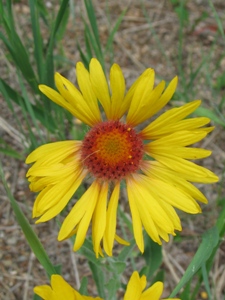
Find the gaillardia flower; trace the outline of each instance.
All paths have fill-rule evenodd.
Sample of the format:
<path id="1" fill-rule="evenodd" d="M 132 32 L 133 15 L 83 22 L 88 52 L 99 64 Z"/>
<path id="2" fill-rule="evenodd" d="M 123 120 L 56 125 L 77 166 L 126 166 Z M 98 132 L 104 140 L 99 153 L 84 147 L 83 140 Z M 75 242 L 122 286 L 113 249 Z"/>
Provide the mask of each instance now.
<path id="1" fill-rule="evenodd" d="M 125 81 L 120 67 L 116 64 L 111 67 L 110 74 L 110 88 L 100 64 L 95 58 L 90 61 L 90 72 L 86 70 L 83 64 L 79 62 L 76 67 L 77 79 L 80 91 L 69 81 L 56 72 L 55 83 L 59 92 L 45 85 L 39 85 L 40 90 L 49 98 L 72 113 L 75 117 L 91 127 L 82 141 L 61 141 L 40 146 L 27 157 L 26 163 L 34 163 L 27 173 L 31 191 L 39 192 L 33 207 L 33 217 L 40 217 L 36 223 L 48 221 L 57 215 L 63 210 L 78 188 L 87 176 L 91 181 L 91 185 L 73 207 L 64 221 L 60 230 L 58 239 L 62 240 L 76 234 L 74 250 L 78 250 L 84 242 L 90 223 L 92 223 L 92 237 L 94 250 L 97 256 L 102 253 L 102 247 L 108 255 L 112 255 L 114 239 L 122 243 L 126 243 L 116 233 L 116 225 L 118 201 L 120 196 L 120 183 L 125 181 L 133 225 L 133 231 L 136 242 L 141 252 L 144 252 L 143 231 L 143 226 L 153 241 L 162 244 L 161 239 L 169 241 L 169 234 L 175 235 L 175 230 L 181 230 L 180 220 L 174 208 L 193 214 L 200 213 L 201 209 L 196 200 L 207 204 L 207 198 L 190 182 L 203 183 L 217 182 L 218 177 L 207 169 L 191 161 L 209 156 L 212 152 L 204 149 L 187 147 L 205 138 L 208 133 L 212 131 L 214 127 L 202 127 L 211 121 L 206 117 L 186 118 L 200 105 L 201 101 L 197 100 L 177 108 L 172 108 L 153 120 L 149 123 L 144 122 L 154 115 L 169 102 L 175 91 L 177 84 L 177 76 L 172 80 L 166 88 L 164 80 L 154 87 L 154 70 L 148 69 L 135 81 L 126 94 L 125 89 Z"/>
<path id="2" fill-rule="evenodd" d="M 144 275 L 140 277 L 137 271 L 134 271 L 128 283 L 126 291 L 124 296 L 124 300 L 159 300 L 163 292 L 163 283 L 161 282 L 157 282 L 155 283 L 150 287 L 145 290 L 147 282 L 146 280 L 146 276 L 144 276 Z M 168 299 L 163 299 L 166 300 L 172 299 L 175 300 L 180 300 L 177 298 L 166 298 Z"/>
<path id="3" fill-rule="evenodd" d="M 98 297 L 94 298 L 89 296 L 82 295 L 74 289 L 64 280 L 62 276 L 55 274 L 51 276 L 51 287 L 47 285 L 37 286 L 34 288 L 34 292 L 44 300 L 60 300 L 64 299 L 71 300 L 104 300 Z M 128 283 L 126 291 L 124 296 L 124 300 L 159 300 L 162 294 L 163 290 L 163 282 L 158 282 L 154 283 L 150 288 L 145 289 L 147 284 L 146 277 L 144 275 L 140 277 L 137 271 L 134 271 Z M 167 298 L 166 300 L 172 299 L 175 300 L 181 300 L 177 298 Z"/>
<path id="4" fill-rule="evenodd" d="M 35 294 L 36 294 L 45 300 L 60 300 L 64 299 L 69 300 L 101 300 L 103 299 L 98 297 L 96 298 L 82 295 L 74 289 L 59 275 L 55 274 L 51 276 L 51 287 L 47 285 L 40 286 L 36 286 L 34 289 Z"/>

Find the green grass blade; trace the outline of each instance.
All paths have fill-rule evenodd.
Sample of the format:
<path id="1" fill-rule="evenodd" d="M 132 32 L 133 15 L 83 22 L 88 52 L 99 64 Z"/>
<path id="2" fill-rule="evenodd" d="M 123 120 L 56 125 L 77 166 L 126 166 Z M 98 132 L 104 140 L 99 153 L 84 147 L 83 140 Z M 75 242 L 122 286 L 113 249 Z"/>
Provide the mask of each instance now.
<path id="1" fill-rule="evenodd" d="M 104 281 L 105 277 L 104 272 L 102 272 L 102 268 L 99 267 L 94 264 L 90 261 L 89 260 L 89 265 L 92 272 L 92 275 L 97 287 L 98 293 L 98 295 L 104 299 L 105 299 Z"/>
<path id="2" fill-rule="evenodd" d="M 97 43 L 98 44 L 100 53 L 102 54 L 101 46 L 101 42 L 100 40 L 98 28 L 97 21 L 94 8 L 92 1 L 93 0 L 84 0 L 85 5 L 89 20 L 94 36 Z"/>
<path id="3" fill-rule="evenodd" d="M 124 16 L 126 13 L 128 9 L 126 9 L 128 8 L 124 9 L 118 18 L 113 28 L 110 33 L 106 43 L 105 51 L 104 51 L 105 53 L 110 50 L 110 53 L 113 53 L 113 46 L 112 48 L 114 37 L 116 33 L 117 32 L 120 25 L 123 20 Z"/>
<path id="4" fill-rule="evenodd" d="M 104 70 L 105 70 L 104 56 L 103 55 L 99 33 L 97 21 L 94 8 L 92 1 L 93 0 L 84 0 L 86 10 L 88 17 L 89 22 L 90 24 L 90 28 L 87 24 L 83 19 L 85 26 L 85 30 L 87 33 L 87 35 L 94 50 L 95 54 L 97 58 L 100 62 Z"/>
<path id="5" fill-rule="evenodd" d="M 20 106 L 26 107 L 26 100 L 17 92 L 10 87 L 4 80 L 0 78 L 0 90 L 9 107 L 13 107 L 11 106 L 14 104 L 10 103 L 10 99 L 15 103 Z M 29 102 L 30 108 L 33 112 L 35 117 L 35 119 L 39 120 L 50 132 L 54 132 L 55 128 L 54 123 L 47 121 L 46 120 L 45 113 L 43 109 L 39 108 L 34 105 L 30 103 Z"/>
<path id="6" fill-rule="evenodd" d="M 25 79 L 36 93 L 39 93 L 37 80 L 29 59 L 29 56 L 26 50 L 26 48 L 23 44 L 18 34 L 17 34 L 12 12 L 12 5 L 11 1 L 7 1 L 7 6 L 4 10 L 4 6 L 1 2 L 1 8 L 3 14 L 2 18 L 3 22 L 3 26 L 7 35 L 7 38 L 0 30 L 0 38 L 3 42 L 7 48 L 15 64 L 21 71 Z"/>
<path id="7" fill-rule="evenodd" d="M 55 40 L 56 34 L 62 21 L 68 7 L 69 0 L 63 0 L 60 7 L 59 11 L 57 15 L 56 20 L 51 31 L 51 33 L 46 56 L 45 79 L 44 83 L 50 86 L 50 87 L 54 87 L 54 68 L 53 53 L 55 44 Z"/>
<path id="8" fill-rule="evenodd" d="M 151 278 L 157 269 L 159 269 L 159 268 L 162 263 L 162 258 L 163 260 L 162 253 L 162 247 L 156 243 L 152 241 L 152 239 L 146 234 L 144 235 L 144 239 L 145 249 L 143 255 L 144 258 L 146 263 L 145 267 L 145 271 L 144 273 L 147 277 L 149 279 Z"/>
<path id="9" fill-rule="evenodd" d="M 10 157 L 11 157 L 21 160 L 23 157 L 19 152 L 13 149 L 1 138 L 0 139 L 0 152 Z"/>
<path id="10" fill-rule="evenodd" d="M 92 47 L 94 51 L 96 57 L 99 61 L 101 64 L 104 70 L 104 58 L 100 49 L 99 46 L 98 42 L 96 40 L 94 35 L 92 31 L 88 26 L 86 22 L 84 20 L 85 28 L 85 36 L 86 34 L 88 41 L 89 39 L 89 43 Z"/>
<path id="11" fill-rule="evenodd" d="M 39 78 L 39 82 L 41 82 L 42 83 L 44 79 L 43 74 L 44 76 L 44 66 L 43 49 L 43 45 L 42 38 L 40 30 L 39 19 L 39 14 L 38 10 L 37 1 L 35 0 L 29 0 L 30 12 L 32 28 L 34 45 L 34 54 L 36 61 L 37 69 Z"/>
<path id="12" fill-rule="evenodd" d="M 88 71 L 89 67 L 90 57 L 84 53 L 84 52 L 81 48 L 79 43 L 77 41 L 77 46 L 81 59 L 85 66 Z"/>
<path id="13" fill-rule="evenodd" d="M 200 116 L 208 117 L 209 118 L 214 122 L 217 124 L 222 125 L 224 128 L 225 126 L 225 120 L 222 119 L 223 116 L 222 115 L 220 119 L 217 114 L 212 110 L 202 107 L 200 107 L 196 109 L 195 114 L 195 115 Z"/>
<path id="14" fill-rule="evenodd" d="M 90 42 L 88 38 L 88 36 L 86 30 L 85 31 L 85 43 L 87 56 L 89 61 L 88 63 L 88 65 L 90 61 L 93 56 Z"/>
<path id="15" fill-rule="evenodd" d="M 204 263 L 202 266 L 202 273 L 203 279 L 207 294 L 208 294 L 208 299 L 211 300 L 212 300 L 212 296 L 210 288 L 210 286 L 208 278 L 208 273 L 206 267 L 206 266 Z"/>
<path id="16" fill-rule="evenodd" d="M 186 283 L 190 282 L 189 281 L 203 265 L 208 260 L 219 240 L 219 232 L 216 226 L 214 226 L 214 227 L 210 229 L 203 235 L 203 239 L 194 257 L 188 267 L 185 273 L 176 287 L 171 294 L 170 297 L 174 297 Z"/>
<path id="17" fill-rule="evenodd" d="M 34 231 L 14 198 L 6 182 L 1 163 L 0 164 L 0 178 L 1 178 L 8 197 L 9 199 L 15 214 L 18 222 L 31 248 L 37 258 L 49 276 L 53 274 L 57 274 L 57 271 L 51 262 L 48 256 Z"/>
<path id="18" fill-rule="evenodd" d="M 209 5 L 213 12 L 215 20 L 216 20 L 218 28 L 220 33 L 223 38 L 224 42 L 225 40 L 225 36 L 224 31 L 223 24 L 214 6 L 212 1 L 210 0 L 209 1 Z"/>

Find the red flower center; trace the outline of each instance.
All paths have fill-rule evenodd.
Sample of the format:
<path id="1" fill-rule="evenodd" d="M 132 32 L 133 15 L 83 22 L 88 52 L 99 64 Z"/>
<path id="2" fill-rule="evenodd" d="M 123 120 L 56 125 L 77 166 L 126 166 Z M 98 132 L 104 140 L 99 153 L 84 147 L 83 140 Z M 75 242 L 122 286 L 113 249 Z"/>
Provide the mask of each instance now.
<path id="1" fill-rule="evenodd" d="M 134 129 L 129 126 L 118 121 L 107 121 L 98 124 L 91 129 L 86 135 L 83 141 L 81 151 L 81 158 L 83 163 L 87 168 L 95 177 L 108 180 L 119 180 L 138 170 L 143 154 L 143 142 L 141 138 Z"/>

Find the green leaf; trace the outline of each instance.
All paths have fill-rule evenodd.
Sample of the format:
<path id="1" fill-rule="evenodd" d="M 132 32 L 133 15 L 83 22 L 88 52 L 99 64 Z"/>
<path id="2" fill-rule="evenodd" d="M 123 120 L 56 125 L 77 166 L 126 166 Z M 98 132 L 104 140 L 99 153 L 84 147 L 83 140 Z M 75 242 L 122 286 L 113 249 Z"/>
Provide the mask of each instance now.
<path id="1" fill-rule="evenodd" d="M 216 226 L 214 226 L 214 227 L 210 229 L 203 235 L 203 239 L 194 257 L 188 267 L 185 273 L 176 287 L 171 294 L 170 297 L 174 297 L 186 283 L 190 282 L 189 281 L 196 273 L 205 263 L 209 258 L 213 251 L 219 240 L 219 234 L 218 230 Z"/>
<path id="2" fill-rule="evenodd" d="M 189 282 L 186 286 L 183 291 L 180 295 L 180 298 L 183 300 L 188 300 L 192 299 L 190 297 L 191 293 L 190 288 L 191 282 Z"/>
<path id="3" fill-rule="evenodd" d="M 136 243 L 135 239 L 133 239 L 130 241 L 130 245 L 129 246 L 125 246 L 122 250 L 118 256 L 118 261 L 125 261 L 128 256 L 130 256 L 131 252 L 132 252 L 134 247 L 135 247 Z"/>
<path id="4" fill-rule="evenodd" d="M 109 281 L 105 286 L 108 292 L 107 295 L 107 300 L 114 300 L 118 289 L 120 288 L 120 284 L 117 279 L 119 278 L 113 278 L 109 280 Z"/>
<path id="5" fill-rule="evenodd" d="M 37 0 L 29 0 L 30 12 L 32 28 L 34 45 L 34 54 L 36 61 L 37 68 L 39 77 L 39 82 L 43 82 L 44 78 L 44 66 L 43 47 L 42 37 L 41 35 L 39 21 L 39 13 L 38 9 Z"/>
<path id="6" fill-rule="evenodd" d="M 0 176 L 2 180 L 5 189 L 18 222 L 31 248 L 36 257 L 44 268 L 48 275 L 50 276 L 53 274 L 57 274 L 57 270 L 56 269 L 51 262 L 36 234 L 29 223 L 27 219 L 20 208 L 13 196 L 8 186 L 4 176 L 3 169 L 1 163 L 0 164 Z"/>
<path id="7" fill-rule="evenodd" d="M 35 294 L 34 293 L 33 300 L 41 300 L 43 299 L 39 296 Z"/>
<path id="8" fill-rule="evenodd" d="M 218 29 L 223 39 L 223 41 L 225 41 L 225 37 L 223 24 L 222 21 L 219 16 L 214 6 L 212 1 L 210 0 L 208 1 L 211 9 L 212 9 L 214 16 L 215 19 L 217 23 Z"/>
<path id="9" fill-rule="evenodd" d="M 210 118 L 210 119 L 216 123 L 221 125 L 225 127 L 225 121 L 221 120 L 215 112 L 206 108 L 202 107 L 200 107 L 196 109 L 195 114 L 199 116 L 202 116 Z"/>
<path id="10" fill-rule="evenodd" d="M 16 28 L 14 22 L 12 10 L 12 5 L 11 1 L 7 1 L 6 10 L 2 4 L 1 8 L 3 15 L 2 22 L 7 36 L 0 31 L 0 38 L 3 42 L 9 51 L 10 55 L 18 69 L 20 69 L 25 79 L 29 84 L 32 89 L 38 94 L 39 92 L 38 87 L 38 83 L 34 71 L 30 62 L 28 53 L 19 36 L 16 31 Z"/>
<path id="11" fill-rule="evenodd" d="M 54 71 L 53 54 L 55 43 L 55 41 L 56 35 L 60 27 L 60 25 L 68 8 L 68 6 L 69 0 L 63 0 L 62 2 L 56 18 L 55 22 L 51 31 L 50 37 L 48 45 L 46 57 L 45 76 L 45 81 L 44 81 L 48 86 L 53 87 L 54 87 Z"/>
<path id="12" fill-rule="evenodd" d="M 81 248 L 79 249 L 78 253 L 79 253 L 86 257 L 91 263 L 96 265 L 98 267 L 102 266 L 101 265 L 101 258 L 97 259 L 95 253 L 93 251 L 93 246 L 91 242 L 87 239 L 85 239 L 85 241 Z M 76 236 L 73 236 L 73 241 L 75 237 Z"/>
<path id="13" fill-rule="evenodd" d="M 206 290 L 206 291 L 208 295 L 209 300 L 212 300 L 212 296 L 210 288 L 210 286 L 208 278 L 208 273 L 206 267 L 206 266 L 204 263 L 202 266 L 202 274 L 204 283 Z"/>
<path id="14" fill-rule="evenodd" d="M 101 51 L 101 42 L 100 40 L 98 28 L 97 21 L 92 0 L 84 0 L 85 5 L 88 16 L 91 26 L 93 34 L 94 34 L 95 40 L 97 42 L 99 49 L 100 53 Z"/>
<path id="15" fill-rule="evenodd" d="M 127 7 L 126 9 L 124 9 L 118 18 L 113 28 L 110 33 L 106 43 L 105 52 L 106 52 L 112 47 L 114 36 L 118 30 L 119 27 L 122 21 L 124 16 L 126 13 L 128 9 Z"/>
<path id="16" fill-rule="evenodd" d="M 152 240 L 146 233 L 144 237 L 145 249 L 143 255 L 144 258 L 146 262 L 146 266 L 147 268 L 145 272 L 146 275 L 148 279 L 150 279 L 158 268 L 159 268 L 162 262 L 162 247 L 158 244 L 152 241 Z"/>
<path id="17" fill-rule="evenodd" d="M 101 267 L 98 266 L 90 261 L 88 261 L 90 268 L 92 272 L 93 278 L 96 284 L 99 296 L 103 298 L 105 298 L 105 292 L 104 287 L 105 277 L 104 272 L 103 272 Z"/>
<path id="18" fill-rule="evenodd" d="M 84 295 L 88 295 L 88 291 L 87 288 L 88 284 L 88 280 L 87 277 L 82 277 L 81 282 L 80 288 L 79 290 L 80 294 Z"/>
<path id="19" fill-rule="evenodd" d="M 222 210 L 220 212 L 219 216 L 217 220 L 216 225 L 219 231 L 219 234 L 221 238 L 224 236 L 225 232 L 225 204 L 224 204 Z M 223 202 L 225 201 L 225 197 L 223 200 Z"/>
<path id="20" fill-rule="evenodd" d="M 124 271 L 126 267 L 126 263 L 121 261 L 116 261 L 113 263 L 113 267 L 115 271 L 115 274 L 120 274 Z"/>
<path id="21" fill-rule="evenodd" d="M 20 160 L 21 158 L 22 160 L 22 155 L 8 146 L 4 147 L 6 148 L 0 147 L 0 152 L 6 155 Z"/>
<path id="22" fill-rule="evenodd" d="M 12 104 L 10 104 L 10 99 L 15 103 L 20 106 L 22 106 L 26 108 L 27 112 L 28 112 L 27 107 L 26 100 L 16 91 L 9 86 L 4 80 L 0 78 L 0 90 L 3 95 L 4 99 L 6 100 L 9 107 L 12 107 Z M 29 108 L 33 111 L 35 118 L 41 122 L 50 132 L 54 132 L 55 130 L 54 122 L 49 122 L 49 118 L 47 117 L 46 116 L 46 111 L 30 103 Z"/>

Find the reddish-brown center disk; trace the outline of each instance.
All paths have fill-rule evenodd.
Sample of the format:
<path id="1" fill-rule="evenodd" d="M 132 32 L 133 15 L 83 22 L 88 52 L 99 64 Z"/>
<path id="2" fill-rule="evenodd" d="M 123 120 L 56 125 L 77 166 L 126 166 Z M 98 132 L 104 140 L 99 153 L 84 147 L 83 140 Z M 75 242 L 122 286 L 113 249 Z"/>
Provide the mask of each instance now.
<path id="1" fill-rule="evenodd" d="M 137 171 L 139 167 L 143 154 L 143 142 L 141 138 L 134 129 L 129 126 L 118 121 L 107 121 L 98 124 L 91 129 L 86 135 L 83 141 L 81 151 L 81 158 L 83 163 L 87 168 L 95 177 L 108 180 L 118 180 L 122 179 L 128 175 Z"/>

